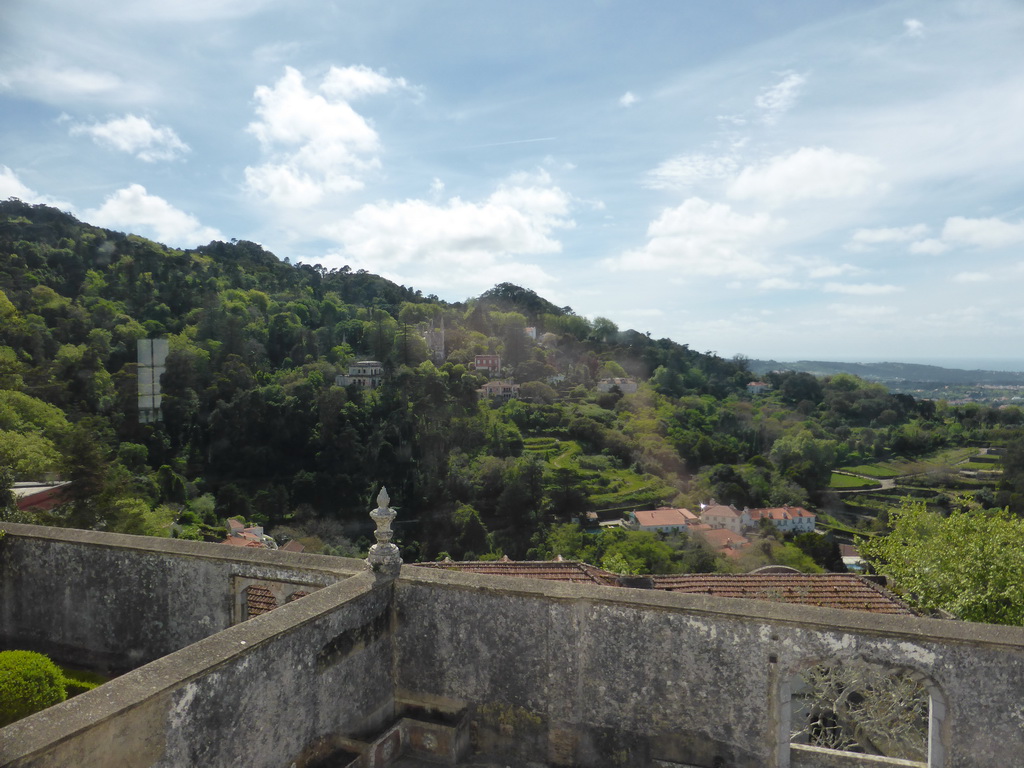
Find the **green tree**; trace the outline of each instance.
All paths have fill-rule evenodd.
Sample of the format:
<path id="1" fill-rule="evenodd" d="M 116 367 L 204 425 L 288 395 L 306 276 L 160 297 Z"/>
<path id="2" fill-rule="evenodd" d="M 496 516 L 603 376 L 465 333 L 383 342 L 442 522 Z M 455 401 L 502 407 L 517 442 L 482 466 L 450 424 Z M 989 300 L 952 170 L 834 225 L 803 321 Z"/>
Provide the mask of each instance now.
<path id="1" fill-rule="evenodd" d="M 945 517 L 926 508 L 925 501 L 908 499 L 888 514 L 892 531 L 889 535 L 859 542 L 861 555 L 877 570 L 893 579 L 897 590 L 914 606 L 924 611 L 945 610 L 964 620 L 1024 626 L 1024 521 L 1005 510 L 983 511 L 962 499 L 960 508 Z"/>

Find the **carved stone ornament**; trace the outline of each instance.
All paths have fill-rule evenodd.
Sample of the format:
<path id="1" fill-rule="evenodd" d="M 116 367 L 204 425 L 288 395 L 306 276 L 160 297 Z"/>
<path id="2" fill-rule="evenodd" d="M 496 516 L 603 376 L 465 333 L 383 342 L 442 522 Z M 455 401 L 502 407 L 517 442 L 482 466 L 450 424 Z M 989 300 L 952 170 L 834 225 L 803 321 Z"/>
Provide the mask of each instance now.
<path id="1" fill-rule="evenodd" d="M 386 488 L 382 487 L 377 499 L 378 507 L 370 512 L 370 516 L 376 524 L 375 536 L 377 543 L 370 548 L 366 562 L 369 568 L 375 572 L 387 575 L 398 575 L 402 561 L 398 547 L 391 542 L 393 533 L 390 526 L 397 513 L 388 506 L 390 501 Z"/>

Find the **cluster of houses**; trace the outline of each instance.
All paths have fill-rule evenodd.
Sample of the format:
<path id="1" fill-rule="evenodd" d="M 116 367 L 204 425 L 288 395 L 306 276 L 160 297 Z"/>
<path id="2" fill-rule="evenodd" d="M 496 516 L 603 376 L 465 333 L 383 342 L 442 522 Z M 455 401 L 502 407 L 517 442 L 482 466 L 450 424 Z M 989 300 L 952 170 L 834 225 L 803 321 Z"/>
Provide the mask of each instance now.
<path id="1" fill-rule="evenodd" d="M 801 507 L 790 506 L 752 509 L 746 507 L 741 510 L 732 505 L 718 504 L 712 500 L 710 504 L 702 504 L 699 516 L 685 508 L 664 507 L 651 510 L 635 511 L 630 513 L 627 525 L 634 530 L 669 533 L 684 532 L 696 534 L 715 550 L 729 557 L 737 557 L 751 541 L 743 535 L 758 527 L 765 521 L 779 531 L 797 533 L 814 531 L 816 516 L 811 512 Z"/>
<path id="2" fill-rule="evenodd" d="M 228 536 L 222 543 L 230 546 L 288 551 L 289 552 L 303 552 L 305 548 L 299 542 L 292 540 L 279 547 L 273 538 L 265 534 L 262 526 L 256 525 L 248 526 L 241 520 L 234 518 L 229 518 L 226 522 Z"/>

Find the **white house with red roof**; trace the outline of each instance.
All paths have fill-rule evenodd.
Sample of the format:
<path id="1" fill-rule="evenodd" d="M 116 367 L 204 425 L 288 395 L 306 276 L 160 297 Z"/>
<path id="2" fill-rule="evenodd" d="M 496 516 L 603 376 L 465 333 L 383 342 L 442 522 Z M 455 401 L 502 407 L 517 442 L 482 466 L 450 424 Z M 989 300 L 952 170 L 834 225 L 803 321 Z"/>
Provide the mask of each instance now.
<path id="1" fill-rule="evenodd" d="M 738 510 L 735 506 L 719 504 L 712 500 L 710 504 L 702 506 L 700 518 L 702 522 L 708 525 L 713 529 L 726 529 L 738 534 L 751 525 L 750 517 L 747 510 Z"/>
<path id="2" fill-rule="evenodd" d="M 685 530 L 690 526 L 699 522 L 699 518 L 689 510 L 684 508 L 661 507 L 653 510 L 644 510 L 629 512 L 629 526 L 635 530 L 671 533 Z"/>
<path id="3" fill-rule="evenodd" d="M 796 533 L 813 532 L 815 528 L 816 518 L 815 514 L 801 507 L 785 506 L 786 507 L 764 508 L 748 510 L 752 525 L 756 525 L 762 520 L 767 520 L 779 531 Z"/>

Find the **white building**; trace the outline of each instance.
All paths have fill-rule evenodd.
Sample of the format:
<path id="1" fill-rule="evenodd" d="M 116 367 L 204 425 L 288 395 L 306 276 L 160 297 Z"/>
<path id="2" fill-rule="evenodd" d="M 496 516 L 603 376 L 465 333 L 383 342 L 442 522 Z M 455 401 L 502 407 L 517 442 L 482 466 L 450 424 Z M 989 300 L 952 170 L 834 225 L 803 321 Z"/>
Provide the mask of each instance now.
<path id="1" fill-rule="evenodd" d="M 336 376 L 335 383 L 339 386 L 348 386 L 354 383 L 364 389 L 375 389 L 380 386 L 383 376 L 383 366 L 380 361 L 370 360 L 363 360 L 350 365 L 348 373 Z"/>
<path id="2" fill-rule="evenodd" d="M 750 515 L 746 509 L 741 511 L 730 505 L 721 505 L 713 502 L 703 507 L 700 516 L 701 522 L 708 525 L 713 529 L 726 529 L 738 534 L 751 525 Z"/>
<path id="3" fill-rule="evenodd" d="M 804 508 L 785 506 L 787 507 L 765 508 L 749 510 L 749 515 L 752 525 L 756 525 L 762 520 L 769 520 L 777 530 L 784 532 L 813 532 L 815 528 L 816 516 Z"/>

